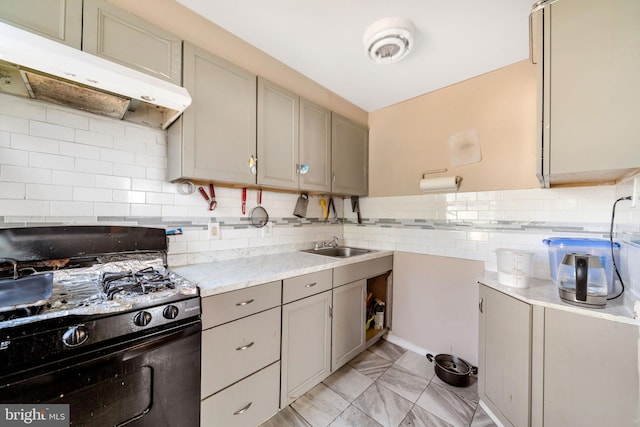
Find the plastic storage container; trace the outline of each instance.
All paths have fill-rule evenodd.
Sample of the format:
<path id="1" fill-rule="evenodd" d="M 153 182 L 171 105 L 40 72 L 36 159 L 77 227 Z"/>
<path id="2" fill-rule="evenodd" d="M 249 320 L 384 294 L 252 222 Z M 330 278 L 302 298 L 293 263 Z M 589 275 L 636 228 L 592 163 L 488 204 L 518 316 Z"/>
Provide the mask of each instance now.
<path id="1" fill-rule="evenodd" d="M 606 273 L 608 292 L 610 295 L 614 290 L 614 271 L 613 262 L 611 256 L 611 244 L 609 240 L 592 238 L 570 238 L 559 237 L 544 239 L 543 242 L 548 246 L 549 262 L 551 278 L 557 285 L 558 281 L 558 267 L 566 253 L 586 254 L 598 256 Z M 620 243 L 614 242 L 614 249 L 616 260 L 619 260 Z"/>
<path id="2" fill-rule="evenodd" d="M 527 251 L 511 249 L 502 249 L 496 249 L 498 274 L 498 281 L 503 285 L 520 288 L 527 288 L 529 285 L 529 278 L 531 274 L 533 258 L 534 254 Z"/>

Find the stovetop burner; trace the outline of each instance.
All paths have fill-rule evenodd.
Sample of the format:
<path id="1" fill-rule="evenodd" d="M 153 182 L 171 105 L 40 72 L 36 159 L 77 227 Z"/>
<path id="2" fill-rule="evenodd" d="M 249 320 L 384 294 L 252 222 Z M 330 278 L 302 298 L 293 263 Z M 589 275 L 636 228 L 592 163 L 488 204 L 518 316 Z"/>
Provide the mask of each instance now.
<path id="1" fill-rule="evenodd" d="M 168 289 L 175 289 L 175 285 L 168 273 L 160 271 L 152 267 L 148 267 L 138 271 L 112 272 L 103 272 L 101 280 L 101 284 L 107 298 L 111 300 L 118 294 L 135 295 L 146 294 Z"/>

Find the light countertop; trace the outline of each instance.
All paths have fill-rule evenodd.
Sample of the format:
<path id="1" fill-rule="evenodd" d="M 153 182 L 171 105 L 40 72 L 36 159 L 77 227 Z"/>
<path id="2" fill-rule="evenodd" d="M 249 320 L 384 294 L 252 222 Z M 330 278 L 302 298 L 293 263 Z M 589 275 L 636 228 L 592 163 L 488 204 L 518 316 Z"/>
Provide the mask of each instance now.
<path id="1" fill-rule="evenodd" d="M 517 288 L 503 285 L 497 280 L 498 275 L 494 272 L 485 272 L 484 276 L 478 279 L 478 283 L 482 284 L 527 303 L 552 308 L 559 309 L 589 316 L 606 319 L 618 322 L 640 325 L 640 319 L 633 319 L 633 305 L 636 300 L 632 295 L 627 292 L 617 299 L 608 301 L 604 308 L 587 308 L 574 305 L 562 301 L 559 296 L 557 285 L 550 280 L 536 279 L 529 279 L 529 288 Z"/>
<path id="2" fill-rule="evenodd" d="M 392 255 L 394 251 L 382 250 L 346 258 L 337 258 L 307 253 L 298 251 L 241 258 L 197 264 L 173 268 L 172 271 L 192 282 L 196 283 L 200 289 L 201 296 L 205 297 L 301 275 Z"/>

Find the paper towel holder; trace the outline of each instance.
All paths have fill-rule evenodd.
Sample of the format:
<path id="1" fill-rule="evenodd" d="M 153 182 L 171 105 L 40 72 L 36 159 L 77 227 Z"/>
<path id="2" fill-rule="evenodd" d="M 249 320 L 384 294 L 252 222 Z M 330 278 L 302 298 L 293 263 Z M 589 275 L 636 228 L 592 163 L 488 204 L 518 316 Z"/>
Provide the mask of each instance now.
<path id="1" fill-rule="evenodd" d="M 458 176 L 452 176 L 432 178 L 425 178 L 423 174 L 423 178 L 420 180 L 419 185 L 420 190 L 425 193 L 445 192 L 450 191 L 458 191 L 459 187 L 462 177 Z"/>

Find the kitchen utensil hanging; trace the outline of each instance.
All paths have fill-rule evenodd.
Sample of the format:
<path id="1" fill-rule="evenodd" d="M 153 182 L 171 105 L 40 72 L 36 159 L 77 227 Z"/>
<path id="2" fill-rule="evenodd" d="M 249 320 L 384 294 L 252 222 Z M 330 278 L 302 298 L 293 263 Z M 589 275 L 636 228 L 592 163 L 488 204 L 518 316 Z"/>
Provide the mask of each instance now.
<path id="1" fill-rule="evenodd" d="M 241 207 L 242 211 L 242 215 L 245 215 L 246 213 L 246 194 L 247 190 L 248 189 L 244 188 L 242 190 L 242 203 Z"/>
<path id="2" fill-rule="evenodd" d="M 305 218 L 306 216 L 308 204 L 308 194 L 304 193 L 301 193 L 297 200 L 296 205 L 294 209 L 293 215 L 300 218 Z"/>
<path id="3" fill-rule="evenodd" d="M 204 199 L 208 202 L 209 210 L 212 211 L 214 210 L 217 204 L 215 200 L 215 194 L 213 194 L 213 184 L 210 184 L 210 190 L 214 196 L 210 197 L 207 193 L 203 186 L 198 187 L 198 190 Z"/>
<path id="4" fill-rule="evenodd" d="M 251 210 L 250 215 L 250 220 L 253 226 L 260 228 L 264 227 L 269 221 L 269 216 L 266 210 L 261 206 L 262 198 L 262 191 L 261 188 L 258 192 L 258 205 Z"/>
<path id="5" fill-rule="evenodd" d="M 323 219 L 326 221 L 328 218 L 328 213 L 329 213 L 326 200 L 324 197 L 322 197 L 319 202 L 322 207 L 323 211 Z"/>
<path id="6" fill-rule="evenodd" d="M 216 208 L 217 204 L 215 193 L 214 184 L 212 183 L 209 184 L 209 189 L 211 201 L 210 203 L 209 210 L 213 210 Z"/>

